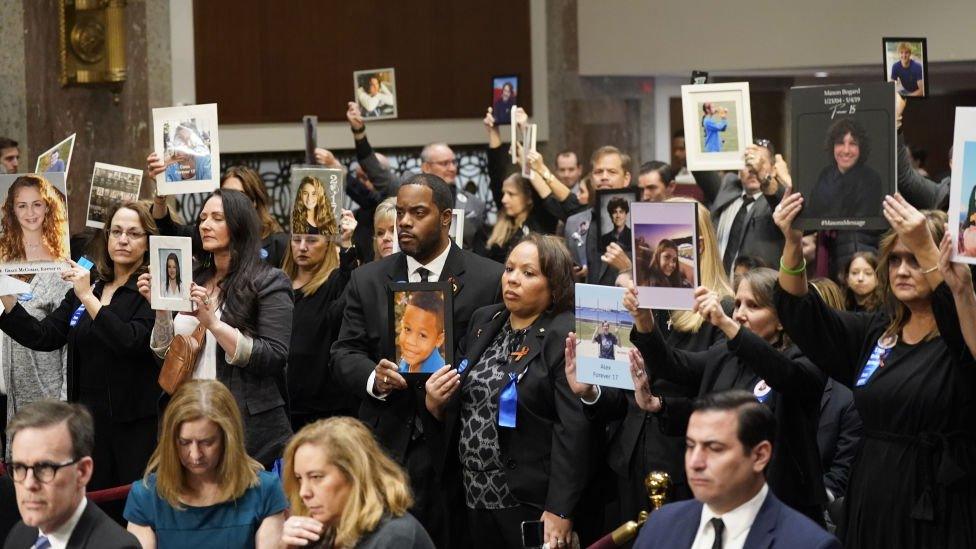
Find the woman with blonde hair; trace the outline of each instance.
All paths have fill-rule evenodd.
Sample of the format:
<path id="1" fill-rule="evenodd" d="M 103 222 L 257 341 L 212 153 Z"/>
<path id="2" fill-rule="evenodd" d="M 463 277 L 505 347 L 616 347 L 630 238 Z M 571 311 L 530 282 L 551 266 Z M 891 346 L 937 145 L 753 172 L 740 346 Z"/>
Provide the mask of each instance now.
<path id="1" fill-rule="evenodd" d="M 292 234 L 319 234 L 333 236 L 338 233 L 337 223 L 333 211 L 333 207 L 326 195 L 325 187 L 317 177 L 306 176 L 301 181 L 297 195 L 294 202 L 292 217 Z"/>
<path id="2" fill-rule="evenodd" d="M 133 483 L 124 512 L 129 531 L 136 535 L 143 548 L 200 547 L 277 548 L 287 504 L 279 480 L 273 473 L 265 472 L 259 462 L 248 456 L 244 446 L 244 434 L 241 416 L 233 396 L 221 382 L 210 380 L 192 380 L 178 389 L 167 407 L 162 421 L 159 442 L 146 468 L 145 477 Z"/>
<path id="3" fill-rule="evenodd" d="M 358 420 L 346 417 L 334 417 L 307 425 L 291 439 L 284 453 L 283 483 L 291 505 L 291 515 L 284 524 L 281 539 L 282 546 L 295 547 L 310 545 L 332 549 L 377 549 L 393 547 L 400 549 L 434 549 L 434 544 L 419 522 L 407 511 L 413 503 L 406 474 L 381 448 L 370 431 Z"/>
<path id="4" fill-rule="evenodd" d="M 66 228 L 67 218 L 66 205 L 55 187 L 43 177 L 36 175 L 26 175 L 17 178 L 9 188 L 3 206 L 2 234 L 0 234 L 0 258 L 5 262 L 28 261 L 46 261 L 67 260 L 70 256 Z"/>
<path id="5" fill-rule="evenodd" d="M 376 207 L 374 215 L 374 233 L 373 238 L 374 260 L 378 260 L 386 257 L 390 255 L 394 252 L 394 227 L 396 220 L 396 197 L 389 197 L 384 200 Z"/>
<path id="6" fill-rule="evenodd" d="M 585 411 L 590 419 L 617 426 L 610 439 L 607 452 L 608 465 L 614 471 L 619 502 L 619 514 L 609 517 L 607 527 L 612 528 L 637 516 L 640 511 L 649 511 L 649 504 L 642 482 L 632 482 L 636 478 L 643 479 L 650 471 L 663 470 L 670 474 L 674 484 L 672 500 L 692 498 L 684 473 L 684 426 L 678 417 L 683 409 L 690 409 L 692 394 L 677 384 L 657 378 L 650 389 L 664 402 L 664 409 L 657 413 L 646 412 L 638 407 L 633 392 L 603 387 L 597 393 L 597 387 L 576 381 L 575 346 L 567 349 L 567 377 L 574 392 L 583 399 Z M 731 286 L 723 266 L 714 229 L 708 209 L 690 198 L 674 197 L 667 202 L 696 202 L 698 213 L 698 235 L 700 284 L 718 294 L 725 314 L 731 314 L 733 307 Z M 654 310 L 655 320 L 670 347 L 687 351 L 704 351 L 725 339 L 724 333 L 695 311 Z"/>

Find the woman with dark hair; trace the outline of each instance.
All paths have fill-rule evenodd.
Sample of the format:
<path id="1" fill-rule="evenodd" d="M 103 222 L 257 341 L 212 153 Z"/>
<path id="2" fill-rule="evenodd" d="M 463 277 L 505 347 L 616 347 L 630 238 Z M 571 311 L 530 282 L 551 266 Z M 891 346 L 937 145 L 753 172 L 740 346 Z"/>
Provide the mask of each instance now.
<path id="1" fill-rule="evenodd" d="M 671 239 L 662 239 L 658 244 L 652 256 L 647 270 L 642 273 L 647 275 L 645 280 L 639 282 L 639 286 L 645 286 L 679 288 L 691 288 L 691 283 L 683 271 L 679 259 L 678 246 Z"/>
<path id="2" fill-rule="evenodd" d="M 487 241 L 487 257 L 502 264 L 513 248 L 530 232 L 540 232 L 541 228 L 531 214 L 535 205 L 533 198 L 533 189 L 531 183 L 519 173 L 515 173 L 508 176 L 502 183 L 502 196 L 501 201 L 502 209 L 499 213 L 497 221 Z"/>
<path id="3" fill-rule="evenodd" d="M 287 235 L 279 224 L 270 213 L 269 208 L 270 200 L 261 176 L 254 169 L 244 166 L 234 166 L 227 169 L 221 180 L 220 188 L 243 192 L 250 200 L 259 217 L 261 242 L 260 257 L 275 267 L 281 267 L 287 245 Z M 172 197 L 156 196 L 153 202 L 152 213 L 161 235 L 192 236 L 195 228 L 192 224 L 182 224 L 176 213 L 171 211 L 166 200 Z M 147 158 L 147 169 L 150 177 L 154 177 L 166 169 L 156 153 L 151 153 Z"/>
<path id="4" fill-rule="evenodd" d="M 247 450 L 250 455 L 268 467 L 278 456 L 291 431 L 286 409 L 285 367 L 291 333 L 293 306 L 290 282 L 285 274 L 260 259 L 260 222 L 251 203 L 244 194 L 237 191 L 218 189 L 207 198 L 198 216 L 197 229 L 193 236 L 194 248 L 199 264 L 190 287 L 190 297 L 195 306 L 194 312 L 177 314 L 174 319 L 168 311 L 157 311 L 151 342 L 152 349 L 160 359 L 164 359 L 175 334 L 191 334 L 201 323 L 206 329 L 205 341 L 193 374 L 194 379 L 218 379 L 230 388 L 243 415 Z M 146 296 L 150 296 L 151 276 L 145 275 L 139 279 L 139 290 Z"/>
<path id="5" fill-rule="evenodd" d="M 832 309 L 814 292 L 809 292 L 800 245 L 801 232 L 793 229 L 793 222 L 803 207 L 803 198 L 796 193 L 786 196 L 774 212 L 774 220 L 786 235 L 775 305 L 786 332 L 825 374 L 851 388 L 864 428 L 862 443 L 851 469 L 846 499 L 842 540 L 845 547 L 925 548 L 976 547 L 976 385 L 976 363 L 965 342 L 958 313 L 972 299 L 959 292 L 957 271 L 940 267 L 940 251 L 936 243 L 942 241 L 947 217 L 942 211 L 918 211 L 899 195 L 884 197 L 883 214 L 893 228 L 882 238 L 877 273 L 886 306 L 874 312 L 845 312 Z"/>
<path id="6" fill-rule="evenodd" d="M 55 310 L 40 320 L 30 315 L 18 301 L 18 295 L 0 296 L 5 312 L 0 318 L 0 328 L 21 345 L 38 351 L 52 351 L 67 346 L 68 399 L 86 405 L 92 412 L 96 432 L 94 458 L 99 463 L 89 485 L 89 489 L 101 489 L 129 483 L 138 478 L 155 445 L 157 412 L 156 403 L 161 391 L 157 383 L 159 369 L 148 347 L 154 317 L 148 301 L 142 298 L 136 288 L 136 278 L 148 268 L 148 237 L 157 233 L 148 206 L 138 202 L 125 202 L 109 210 L 105 228 L 98 231 L 92 244 L 95 282 L 91 282 L 92 272 L 74 262 L 60 276 L 73 285 Z"/>
<path id="7" fill-rule="evenodd" d="M 649 392 L 647 381 L 660 378 L 674 382 L 699 395 L 732 389 L 748 390 L 774 410 L 778 424 L 790 427 L 778 431 L 773 445 L 777 450 L 767 470 L 770 488 L 788 505 L 820 524 L 824 522 L 823 511 L 826 501 L 817 436 L 821 399 L 826 377 L 785 337 L 774 308 L 773 297 L 777 276 L 773 269 L 761 268 L 743 274 L 735 283 L 735 311 L 731 318 L 724 312 L 719 294 L 701 286 L 695 290 L 695 311 L 724 333 L 726 340 L 698 353 L 676 349 L 667 342 L 651 310 L 638 308 L 637 290 L 631 285 L 622 302 L 635 319 L 631 340 L 640 353 L 635 372 L 636 399 L 639 406 L 649 412 L 667 413 L 670 421 L 669 430 L 683 432 L 691 410 L 662 410 L 662 400 Z"/>
<path id="8" fill-rule="evenodd" d="M 805 206 L 804 213 L 807 217 L 831 219 L 874 217 L 882 198 L 883 188 L 881 178 L 875 170 L 866 164 L 871 151 L 869 137 L 864 127 L 853 118 L 842 118 L 835 121 L 828 129 L 825 142 L 825 150 L 830 160 L 828 164 L 821 172 Z"/>
<path id="9" fill-rule="evenodd" d="M 475 312 L 459 355 L 464 357 L 456 370 L 447 365 L 427 379 L 427 410 L 444 426 L 436 441 L 442 459 L 460 459 L 465 499 L 474 547 L 521 547 L 521 522 L 542 519 L 548 547 L 569 547 L 574 515 L 589 476 L 590 429 L 579 402 L 566 383 L 563 344 L 573 325 L 574 291 L 571 256 L 557 237 L 530 234 L 514 247 L 505 264 L 502 285 L 504 303 L 484 307 Z"/>
<path id="10" fill-rule="evenodd" d="M 877 256 L 871 252 L 856 252 L 844 268 L 844 279 L 846 283 L 845 302 L 847 310 L 858 312 L 874 312 L 882 307 L 884 299 L 883 291 L 879 283 L 877 274 L 878 266 Z"/>
<path id="11" fill-rule="evenodd" d="M 181 271 L 178 254 L 174 253 L 170 253 L 167 257 L 165 267 L 162 273 L 162 291 L 159 293 L 164 297 L 182 297 L 183 289 L 180 270 Z"/>

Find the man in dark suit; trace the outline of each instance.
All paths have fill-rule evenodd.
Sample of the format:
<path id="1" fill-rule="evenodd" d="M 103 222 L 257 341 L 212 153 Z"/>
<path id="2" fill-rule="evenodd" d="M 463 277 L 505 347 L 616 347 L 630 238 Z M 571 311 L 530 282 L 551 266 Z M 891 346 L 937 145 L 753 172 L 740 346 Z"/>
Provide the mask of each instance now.
<path id="1" fill-rule="evenodd" d="M 722 180 L 717 172 L 696 172 L 694 176 L 704 195 L 704 202 L 710 210 L 726 272 L 731 273 L 736 256 L 749 256 L 761 258 L 769 267 L 778 265 L 784 242 L 782 233 L 776 226 L 772 218 L 773 210 L 784 194 L 786 184 L 777 177 L 772 145 L 769 140 L 756 140 L 760 145 L 751 145 L 746 151 L 746 167 L 740 171 L 738 178 Z"/>
<path id="2" fill-rule="evenodd" d="M 393 345 L 387 313 L 387 284 L 391 282 L 448 281 L 453 289 L 453 331 L 456 347 L 466 333 L 471 316 L 476 309 L 500 301 L 501 265 L 461 249 L 452 243 L 448 234 L 455 195 L 438 175 L 417 174 L 404 181 L 397 193 L 397 228 L 401 252 L 353 270 L 346 292 L 347 304 L 338 340 L 332 347 L 332 360 L 338 376 L 347 389 L 363 399 L 359 417 L 373 429 L 378 439 L 398 462 L 404 465 L 410 477 L 415 500 L 413 512 L 440 547 L 456 546 L 449 539 L 449 511 L 447 492 L 451 487 L 439 484 L 426 434 L 436 428 L 428 414 L 423 413 L 425 398 L 424 379 L 406 380 L 386 353 Z"/>
<path id="3" fill-rule="evenodd" d="M 743 549 L 816 549 L 841 548 L 839 541 L 811 520 L 780 502 L 767 486 L 764 471 L 772 456 L 776 425 L 775 417 L 769 408 L 759 403 L 754 395 L 745 391 L 736 390 L 708 395 L 696 400 L 687 428 L 685 468 L 695 499 L 667 505 L 652 513 L 635 543 L 635 549 L 648 549 L 654 547 L 682 548 Z"/>
<path id="4" fill-rule="evenodd" d="M 11 421 L 7 431 L 11 439 L 11 455 L 10 472 L 15 484 L 17 501 L 22 518 L 13 528 L 4 545 L 5 549 L 94 548 L 103 549 L 138 549 L 140 545 L 135 537 L 123 529 L 96 506 L 85 498 L 85 490 L 93 470 L 94 425 L 90 413 L 81 405 L 51 400 L 43 400 L 31 404 L 21 410 Z"/>

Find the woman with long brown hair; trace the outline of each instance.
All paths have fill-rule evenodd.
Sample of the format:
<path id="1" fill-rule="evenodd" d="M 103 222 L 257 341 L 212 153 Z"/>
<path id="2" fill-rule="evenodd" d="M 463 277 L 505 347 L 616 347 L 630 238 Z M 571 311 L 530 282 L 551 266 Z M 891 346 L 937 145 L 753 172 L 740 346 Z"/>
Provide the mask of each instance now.
<path id="1" fill-rule="evenodd" d="M 336 236 L 339 231 L 333 210 L 333 206 L 326 195 L 325 187 L 320 180 L 312 176 L 307 176 L 302 179 L 294 203 L 292 215 L 292 234 L 319 234 L 327 236 Z"/>
<path id="2" fill-rule="evenodd" d="M 281 266 L 288 246 L 288 238 L 284 230 L 271 214 L 269 208 L 270 201 L 264 184 L 260 176 L 255 170 L 245 166 L 232 166 L 226 170 L 221 180 L 220 188 L 241 191 L 250 199 L 261 222 L 262 256 L 270 265 Z"/>

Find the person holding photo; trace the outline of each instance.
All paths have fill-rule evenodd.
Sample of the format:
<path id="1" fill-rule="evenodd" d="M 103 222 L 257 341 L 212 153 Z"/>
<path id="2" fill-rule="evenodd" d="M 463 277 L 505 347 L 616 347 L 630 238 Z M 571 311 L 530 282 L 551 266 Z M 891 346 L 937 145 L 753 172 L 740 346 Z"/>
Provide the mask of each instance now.
<path id="1" fill-rule="evenodd" d="M 212 178 L 211 163 L 211 153 L 208 145 L 202 141 L 191 121 L 178 124 L 172 135 L 170 146 L 166 152 L 165 173 L 167 182 L 175 182 L 191 180 L 208 180 Z"/>
<path id="2" fill-rule="evenodd" d="M 388 84 L 380 81 L 379 73 L 375 73 L 360 77 L 360 85 L 356 91 L 356 98 L 362 111 L 362 116 L 367 117 L 375 117 L 393 114 L 396 105 L 395 101 L 395 97 Z"/>
<path id="3" fill-rule="evenodd" d="M 667 239 L 662 239 L 656 247 L 647 267 L 640 269 L 639 275 L 646 275 L 642 280 L 638 280 L 637 286 L 645 286 L 671 288 L 692 288 L 693 273 L 685 272 L 691 268 L 680 262 L 678 248 L 674 241 Z"/>
<path id="4" fill-rule="evenodd" d="M 359 401 L 339 384 L 330 356 L 330 348 L 337 337 L 345 303 L 343 294 L 353 270 L 360 265 L 353 243 L 356 220 L 350 211 L 344 209 L 340 225 L 342 229 L 341 241 L 336 243 L 321 235 L 292 235 L 289 249 L 282 269 L 291 280 L 294 299 L 293 326 L 302 328 L 292 330 L 286 371 L 292 427 L 296 431 L 305 425 L 319 419 L 336 415 L 354 415 Z"/>
<path id="5" fill-rule="evenodd" d="M 807 196 L 805 215 L 814 218 L 837 219 L 874 217 L 882 198 L 883 186 L 880 175 L 866 163 L 872 149 L 870 139 L 864 126 L 854 118 L 841 118 L 834 121 L 828 129 L 825 141 L 825 149 L 831 161 L 821 172 L 814 187 Z"/>
<path id="6" fill-rule="evenodd" d="M 721 139 L 721 132 L 727 131 L 728 121 L 728 109 L 720 106 L 714 106 L 710 101 L 703 104 L 702 126 L 704 133 L 703 152 L 721 152 L 724 140 Z"/>
<path id="7" fill-rule="evenodd" d="M 319 234 L 327 236 L 333 236 L 338 234 L 333 210 L 324 185 L 317 177 L 307 176 L 301 180 L 294 204 L 292 215 L 292 234 Z"/>
<path id="8" fill-rule="evenodd" d="M 193 379 L 218 379 L 230 389 L 243 415 L 247 453 L 269 468 L 278 457 L 291 431 L 285 400 L 286 391 L 285 370 L 292 324 L 293 306 L 290 282 L 285 274 L 260 259 L 260 220 L 245 194 L 233 190 L 217 189 L 206 199 L 199 213 L 193 240 L 199 263 L 190 286 L 190 299 L 195 306 L 193 312 L 176 314 L 175 318 L 167 311 L 157 311 L 150 344 L 157 357 L 164 361 L 175 334 L 190 335 L 200 324 L 206 328 L 205 340 L 193 373 Z M 147 274 L 139 277 L 138 290 L 148 299 L 151 294 L 152 277 Z"/>
<path id="9" fill-rule="evenodd" d="M 505 82 L 502 86 L 500 96 L 493 104 L 492 109 L 498 125 L 504 125 L 511 124 L 511 109 L 516 103 L 516 95 L 512 82 Z"/>
<path id="10" fill-rule="evenodd" d="M 401 358 L 399 365 L 400 371 L 406 373 L 432 373 L 446 364 L 440 350 L 445 340 L 444 301 L 439 291 L 416 291 L 410 293 L 404 308 L 397 339 Z"/>
<path id="11" fill-rule="evenodd" d="M 162 285 L 161 296 L 167 298 L 183 298 L 183 284 L 181 278 L 181 271 L 178 253 L 168 253 L 165 263 L 165 267 L 162 272 Z"/>
<path id="12" fill-rule="evenodd" d="M 893 64 L 890 70 L 890 80 L 898 82 L 899 88 L 899 93 L 903 96 L 907 96 L 920 97 L 925 95 L 923 66 L 912 58 L 913 50 L 912 44 L 905 42 L 901 42 L 897 48 L 899 60 Z"/>
<path id="13" fill-rule="evenodd" d="M 592 429 L 565 378 L 563 343 L 573 327 L 574 290 L 571 255 L 558 237 L 530 234 L 510 252 L 502 277 L 503 303 L 477 309 L 458 356 L 465 356 L 457 369 L 444 367 L 426 381 L 426 408 L 440 426 L 434 433 L 439 462 L 460 459 L 465 506 L 475 548 L 521 547 L 521 522 L 540 520 L 544 523 L 544 541 L 552 548 L 570 548 L 577 508 L 589 479 Z"/>
<path id="14" fill-rule="evenodd" d="M 26 175 L 16 178 L 9 188 L 3 206 L 2 234 L 0 234 L 0 261 L 5 263 L 47 261 L 64 261 L 70 257 L 67 237 L 67 208 L 58 190 L 45 177 L 34 175 Z"/>
<path id="15" fill-rule="evenodd" d="M 68 370 L 68 399 L 85 405 L 91 410 L 95 423 L 95 450 L 93 456 L 97 463 L 90 486 L 94 490 L 127 484 L 138 478 L 155 445 L 158 397 L 162 392 L 157 383 L 159 369 L 148 347 L 154 317 L 148 301 L 136 290 L 136 279 L 149 268 L 148 238 L 157 232 L 148 207 L 140 202 L 125 202 L 110 210 L 106 227 L 98 231 L 91 246 L 95 266 L 92 272 L 74 262 L 60 276 L 73 285 L 55 310 L 40 320 L 31 316 L 15 296 L 0 296 L 5 312 L 0 317 L 0 329 L 21 345 L 39 351 L 52 351 L 66 346 Z"/>
<path id="16" fill-rule="evenodd" d="M 159 443 L 145 468 L 144 477 L 132 483 L 123 515 L 128 523 L 127 529 L 138 538 L 143 548 L 232 547 L 246 549 L 277 549 L 282 530 L 287 503 L 278 477 L 249 456 L 245 450 L 241 413 L 230 391 L 218 381 L 193 380 L 181 386 L 167 405 L 161 424 Z"/>

